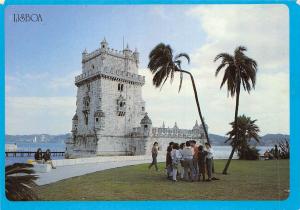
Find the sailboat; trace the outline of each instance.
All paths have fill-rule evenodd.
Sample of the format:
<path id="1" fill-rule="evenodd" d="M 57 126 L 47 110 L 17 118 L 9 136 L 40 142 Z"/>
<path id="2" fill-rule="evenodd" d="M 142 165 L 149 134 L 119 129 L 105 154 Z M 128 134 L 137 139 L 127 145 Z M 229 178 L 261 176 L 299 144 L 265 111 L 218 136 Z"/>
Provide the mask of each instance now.
<path id="1" fill-rule="evenodd" d="M 35 143 L 37 142 L 36 137 L 36 135 L 32 142 Z"/>

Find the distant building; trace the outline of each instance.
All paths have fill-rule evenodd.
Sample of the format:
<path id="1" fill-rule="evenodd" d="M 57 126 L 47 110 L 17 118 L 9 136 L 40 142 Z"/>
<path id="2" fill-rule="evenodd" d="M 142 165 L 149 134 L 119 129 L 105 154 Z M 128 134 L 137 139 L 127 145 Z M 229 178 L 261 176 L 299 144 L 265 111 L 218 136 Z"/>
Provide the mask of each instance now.
<path id="1" fill-rule="evenodd" d="M 16 152 L 17 150 L 17 145 L 15 144 L 5 144 L 5 152 Z"/>
<path id="2" fill-rule="evenodd" d="M 204 134 L 203 127 L 196 122 L 193 130 L 179 129 L 176 123 L 173 128 L 157 127 L 152 127 L 152 122 L 145 110 L 145 103 L 142 97 L 142 88 L 145 82 L 145 77 L 138 74 L 139 54 L 137 50 L 131 51 L 128 46 L 123 51 L 119 51 L 109 48 L 108 44 L 105 39 L 100 44 L 99 48 L 89 54 L 85 49 L 82 55 L 82 74 L 75 77 L 75 84 L 77 87 L 76 112 L 72 120 L 72 136 L 66 143 L 67 146 L 66 151 L 66 157 L 77 157 L 101 155 L 142 155 L 150 152 L 153 142 L 158 141 L 162 149 L 167 145 L 169 141 L 182 142 L 192 139 L 204 142 Z"/>

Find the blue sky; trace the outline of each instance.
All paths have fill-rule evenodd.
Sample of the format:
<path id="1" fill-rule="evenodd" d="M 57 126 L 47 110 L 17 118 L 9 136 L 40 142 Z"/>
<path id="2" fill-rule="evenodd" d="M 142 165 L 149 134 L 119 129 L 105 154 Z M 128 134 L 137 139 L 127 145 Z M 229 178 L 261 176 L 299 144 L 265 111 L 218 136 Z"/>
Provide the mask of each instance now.
<path id="1" fill-rule="evenodd" d="M 66 7 L 9 7 L 6 13 L 6 73 L 8 76 L 18 74 L 37 76 L 44 73 L 48 73 L 50 77 L 54 76 L 59 76 L 63 77 L 67 74 L 71 74 L 75 71 L 80 71 L 81 67 L 81 52 L 86 48 L 91 51 L 97 48 L 104 37 L 108 40 L 110 46 L 117 49 L 121 50 L 123 46 L 123 35 L 126 46 L 127 42 L 131 48 L 137 47 L 141 54 L 141 68 L 146 68 L 147 58 L 149 52 L 153 46 L 160 42 L 167 42 L 175 46 L 178 51 L 185 51 L 189 52 L 195 50 L 196 46 L 201 44 L 204 36 L 196 22 L 192 22 L 185 16 L 178 18 L 178 14 L 182 13 L 191 6 L 174 7 L 172 6 L 166 8 L 139 6 L 104 6 L 100 7 L 90 6 L 70 6 Z M 42 80 L 32 83 L 32 81 L 28 80 L 29 85 L 22 88 L 17 88 L 10 92 L 8 96 L 69 96 L 74 95 L 74 89 L 52 91 L 54 90 L 47 89 L 47 84 Z M 43 23 L 12 23 L 12 17 L 13 13 L 24 13 L 41 13 L 43 18 Z M 168 16 L 164 16 L 163 12 L 170 9 Z"/>
<path id="2" fill-rule="evenodd" d="M 168 126 L 173 126 L 175 121 L 183 128 L 191 128 L 198 118 L 189 80 L 185 78 L 183 91 L 178 95 L 176 79 L 172 86 L 167 85 L 161 92 L 151 86 L 151 76 L 146 68 L 148 52 L 159 42 L 164 42 L 170 44 L 176 52 L 187 52 L 192 58 L 191 65 L 185 67 L 195 75 L 201 103 L 205 117 L 211 132 L 224 135 L 229 128 L 228 122 L 232 121 L 234 112 L 234 100 L 226 97 L 226 90 L 219 90 L 220 78 L 215 78 L 214 74 L 217 64 L 212 62 L 215 55 L 224 51 L 231 53 L 237 45 L 242 44 L 248 47 L 250 56 L 257 60 L 259 65 L 258 82 L 256 90 L 250 96 L 243 93 L 241 97 L 241 112 L 257 119 L 263 133 L 289 133 L 289 96 L 288 11 L 284 6 L 278 5 L 265 6 L 259 5 L 231 6 L 166 5 L 130 6 L 120 6 L 11 6 L 6 9 L 5 29 L 6 33 L 6 133 L 13 134 L 46 133 L 54 134 L 70 132 L 71 126 L 71 118 L 75 111 L 76 89 L 74 82 L 74 76 L 81 73 L 81 53 L 85 48 L 90 52 L 98 48 L 104 36 L 112 49 L 122 50 L 123 35 L 126 43 L 133 49 L 138 48 L 140 55 L 140 74 L 146 75 L 146 84 L 143 90 L 143 95 L 149 115 L 156 126 L 160 126 L 164 120 Z M 43 23 L 12 23 L 12 13 L 40 13 L 43 19 Z"/>

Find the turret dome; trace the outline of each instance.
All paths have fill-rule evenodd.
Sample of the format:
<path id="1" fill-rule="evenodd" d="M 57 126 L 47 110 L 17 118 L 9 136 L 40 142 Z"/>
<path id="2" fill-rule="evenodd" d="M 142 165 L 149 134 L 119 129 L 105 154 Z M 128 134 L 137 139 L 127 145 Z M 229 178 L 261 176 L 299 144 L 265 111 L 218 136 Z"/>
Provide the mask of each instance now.
<path id="1" fill-rule="evenodd" d="M 140 124 L 152 124 L 152 122 L 147 113 L 145 113 L 145 115 L 143 119 L 141 120 Z"/>

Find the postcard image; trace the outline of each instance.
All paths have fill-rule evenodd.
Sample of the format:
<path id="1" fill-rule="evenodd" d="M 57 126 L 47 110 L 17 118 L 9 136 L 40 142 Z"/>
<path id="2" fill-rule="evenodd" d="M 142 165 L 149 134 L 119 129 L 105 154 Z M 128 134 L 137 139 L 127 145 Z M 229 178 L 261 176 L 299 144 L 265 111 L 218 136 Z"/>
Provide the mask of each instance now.
<path id="1" fill-rule="evenodd" d="M 168 202 L 179 201 L 197 201 L 201 207 L 201 201 L 288 202 L 291 192 L 291 170 L 294 166 L 290 162 L 293 146 L 290 116 L 292 105 L 290 101 L 291 75 L 291 14 L 288 6 L 281 4 L 200 4 L 132 4 L 24 5 L 7 5 L 3 11 L 5 54 L 4 76 L 5 124 L 5 154 L 3 158 L 5 182 L 2 193 L 12 205 L 21 201 L 32 201 L 32 206 L 38 201 L 87 201 L 86 206 L 91 201 L 128 201 L 147 201 Z"/>

